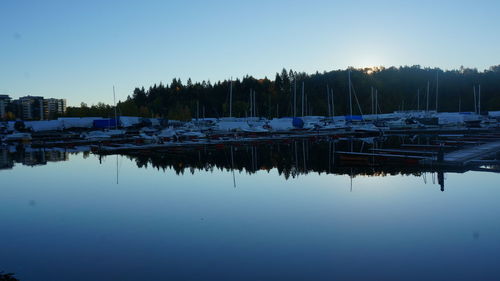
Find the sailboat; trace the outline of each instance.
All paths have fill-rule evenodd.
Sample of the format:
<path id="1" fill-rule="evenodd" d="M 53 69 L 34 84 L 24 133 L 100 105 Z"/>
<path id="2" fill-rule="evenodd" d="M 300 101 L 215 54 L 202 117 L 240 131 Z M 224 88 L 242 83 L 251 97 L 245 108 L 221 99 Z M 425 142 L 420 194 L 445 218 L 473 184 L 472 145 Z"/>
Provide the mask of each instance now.
<path id="1" fill-rule="evenodd" d="M 348 124 L 351 128 L 352 131 L 360 133 L 371 133 L 380 134 L 381 130 L 372 123 L 368 123 L 363 121 L 361 109 L 358 101 L 358 105 L 361 116 L 353 116 L 352 101 L 352 91 L 351 72 L 351 68 L 348 71 L 348 77 L 349 99 L 349 115 L 346 119 Z M 357 102 L 357 97 L 355 97 L 355 98 Z"/>
<path id="2" fill-rule="evenodd" d="M 119 137 L 125 135 L 125 131 L 120 129 L 118 129 L 118 124 L 119 120 L 118 120 L 116 103 L 115 94 L 115 88 L 113 85 L 113 89 L 114 111 L 115 117 L 114 121 L 115 129 L 109 129 L 112 127 L 111 120 L 110 118 L 109 123 L 109 128 L 102 131 L 100 130 L 92 131 L 84 133 L 80 135 L 83 138 L 87 140 L 101 140 L 108 139 L 114 137 Z"/>

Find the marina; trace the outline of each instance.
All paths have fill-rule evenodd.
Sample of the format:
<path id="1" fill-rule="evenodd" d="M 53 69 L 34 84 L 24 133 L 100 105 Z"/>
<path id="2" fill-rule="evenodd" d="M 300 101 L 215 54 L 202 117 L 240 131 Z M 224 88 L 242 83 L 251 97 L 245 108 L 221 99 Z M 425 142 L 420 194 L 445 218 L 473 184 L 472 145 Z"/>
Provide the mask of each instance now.
<path id="1" fill-rule="evenodd" d="M 500 76 L 499 52 L 500 1 L 197 1 L 24 1 L 2 1 L 0 48 L 0 200 L 0 281 L 310 281 L 500 281 Z"/>
<path id="2" fill-rule="evenodd" d="M 142 268 L 119 280 L 142 280 L 146 276 L 156 279 L 160 276 L 173 280 L 196 280 L 199 274 L 214 280 L 265 280 L 254 268 L 280 276 L 279 280 L 309 280 L 309 267 L 325 276 L 355 276 L 354 280 L 369 280 L 375 275 L 398 281 L 398 276 L 372 269 L 362 273 L 348 267 L 355 262 L 368 269 L 374 262 L 353 255 L 352 248 L 375 257 L 385 256 L 392 265 L 406 266 L 410 251 L 416 263 L 425 264 L 437 245 L 449 243 L 450 248 L 434 253 L 431 257 L 453 261 L 448 265 L 428 269 L 435 275 L 445 275 L 456 268 L 455 248 L 466 245 L 465 254 L 482 256 L 460 274 L 468 280 L 485 272 L 497 273 L 497 266 L 490 263 L 500 247 L 500 231 L 494 228 L 500 195 L 496 179 L 500 173 L 500 129 L 497 111 L 480 114 L 455 112 L 408 111 L 361 116 L 311 116 L 275 118 L 251 117 L 197 118 L 185 121 L 125 116 L 110 118 L 63 118 L 47 121 L 13 121 L 0 123 L 0 173 L 5 184 L 0 190 L 0 206 L 15 213 L 15 217 L 0 215 L 5 231 L 0 233 L 0 241 L 7 241 L 0 262 L 24 280 L 51 279 L 39 265 L 42 257 L 33 253 L 32 247 L 53 254 L 44 261 L 53 268 L 69 257 L 73 263 L 63 263 L 60 280 L 86 280 L 100 274 L 111 280 L 123 268 Z M 221 262 L 235 269 L 234 273 L 214 271 Z M 402 247 L 393 247 L 389 256 L 386 246 L 402 239 L 406 240 Z M 216 256 L 216 264 L 199 257 L 201 252 L 204 256 Z M 74 277 L 81 266 L 87 268 L 86 272 Z M 31 234 L 51 243 L 40 244 Z M 474 248 L 482 234 L 483 247 Z M 415 280 L 428 279 L 428 274 L 417 275 Z M 251 270 L 245 266 L 249 259 L 254 261 Z M 446 234 L 446 238 L 435 236 L 436 231 Z M 267 269 L 270 263 L 278 268 Z M 113 255 L 125 251 L 127 255 Z"/>
<path id="3" fill-rule="evenodd" d="M 476 115 L 457 113 L 431 113 L 410 111 L 383 115 L 369 115 L 356 119 L 362 121 L 352 122 L 350 117 L 329 117 L 313 116 L 273 119 L 255 118 L 194 119 L 189 122 L 172 121 L 134 117 L 122 117 L 115 119 L 77 118 L 63 118 L 52 121 L 31 121 L 21 125 L 17 122 L 4 123 L 2 142 L 6 145 L 21 146 L 36 148 L 69 148 L 86 146 L 97 155 L 150 153 L 154 151 L 163 152 L 179 149 L 198 149 L 208 146 L 219 148 L 252 145 L 294 142 L 305 140 L 315 142 L 328 142 L 335 146 L 339 141 L 360 142 L 364 144 L 357 152 L 351 149 L 339 150 L 334 148 L 336 158 L 358 162 L 368 166 L 397 164 L 427 166 L 481 166 L 482 161 L 496 161 L 500 147 L 500 129 L 496 112 L 486 115 Z M 436 119 L 436 125 L 428 126 L 421 124 L 416 128 L 401 129 L 388 126 L 387 124 L 418 124 L 418 119 L 423 117 Z M 385 139 L 399 138 L 406 140 L 401 143 L 386 143 Z M 480 126 L 469 127 L 465 120 L 479 120 L 475 124 L 484 124 Z M 464 115 L 468 119 L 459 119 Z M 17 131 L 14 127 L 24 129 Z M 449 120 L 455 120 L 452 124 Z"/>

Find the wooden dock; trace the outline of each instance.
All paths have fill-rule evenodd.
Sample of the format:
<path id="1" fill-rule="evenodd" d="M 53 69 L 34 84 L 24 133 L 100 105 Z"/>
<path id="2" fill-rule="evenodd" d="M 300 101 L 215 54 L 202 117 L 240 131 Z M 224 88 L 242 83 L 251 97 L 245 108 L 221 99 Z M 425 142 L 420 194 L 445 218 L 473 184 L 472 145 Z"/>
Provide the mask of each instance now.
<path id="1" fill-rule="evenodd" d="M 378 149 L 372 148 L 368 150 L 375 152 L 376 153 L 394 154 L 405 155 L 428 155 L 432 156 L 437 154 L 437 151 L 414 150 L 402 149 Z"/>
<path id="2" fill-rule="evenodd" d="M 403 165 L 416 166 L 420 164 L 420 161 L 427 159 L 427 157 L 411 155 L 403 155 L 383 153 L 364 153 L 356 152 L 336 151 L 335 153 L 338 160 L 351 163 L 354 163 L 371 166 L 372 165 Z"/>
<path id="3" fill-rule="evenodd" d="M 477 161 L 484 158 L 495 154 L 500 152 L 500 141 L 496 141 L 494 142 L 490 142 L 475 146 L 469 147 L 448 153 L 444 154 L 442 161 L 436 160 L 432 162 L 433 165 L 452 166 L 464 166 L 477 165 L 481 161 Z"/>

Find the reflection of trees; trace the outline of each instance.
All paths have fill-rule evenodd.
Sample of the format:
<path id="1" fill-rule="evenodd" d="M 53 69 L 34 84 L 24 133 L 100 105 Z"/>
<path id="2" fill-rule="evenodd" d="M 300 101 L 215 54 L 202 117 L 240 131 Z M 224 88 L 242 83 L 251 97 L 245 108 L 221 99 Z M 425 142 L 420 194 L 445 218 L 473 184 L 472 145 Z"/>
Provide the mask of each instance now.
<path id="1" fill-rule="evenodd" d="M 231 170 L 231 169 L 252 174 L 260 170 L 269 171 L 274 168 L 278 171 L 279 175 L 283 175 L 286 179 L 311 172 L 332 174 L 361 175 L 381 176 L 401 174 L 420 176 L 424 172 L 421 167 L 381 166 L 354 166 L 350 164 L 340 162 L 335 156 L 335 151 L 366 151 L 375 145 L 357 141 L 351 142 L 347 140 L 333 142 L 333 141 L 300 140 L 275 143 L 263 143 L 256 145 L 227 145 L 222 147 L 208 146 L 193 148 L 176 148 L 161 152 L 143 152 L 126 155 L 130 159 L 135 161 L 138 167 L 152 167 L 163 170 L 172 169 L 178 174 L 189 173 L 193 174 L 197 171 Z M 389 140 L 389 146 L 393 146 L 399 140 Z M 375 142 L 376 147 L 381 147 L 381 143 Z M 233 164 L 231 160 L 231 148 L 233 152 Z"/>

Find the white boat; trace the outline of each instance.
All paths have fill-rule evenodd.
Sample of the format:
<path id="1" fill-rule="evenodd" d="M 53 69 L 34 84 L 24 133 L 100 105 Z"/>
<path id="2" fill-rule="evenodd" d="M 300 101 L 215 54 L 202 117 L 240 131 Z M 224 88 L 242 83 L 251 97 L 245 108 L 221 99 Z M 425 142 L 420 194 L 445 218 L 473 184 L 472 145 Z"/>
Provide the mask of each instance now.
<path id="1" fill-rule="evenodd" d="M 379 133 L 381 132 L 380 128 L 376 127 L 374 124 L 370 123 L 364 123 L 366 124 L 360 123 L 362 124 L 353 124 L 352 126 L 352 130 L 356 132 L 365 133 Z"/>
<path id="2" fill-rule="evenodd" d="M 109 130 L 107 131 L 92 131 L 85 133 L 81 134 L 81 137 L 87 140 L 96 140 L 107 139 L 124 135 L 126 133 L 122 130 Z"/>
<path id="3" fill-rule="evenodd" d="M 140 139 L 145 143 L 160 143 L 162 142 L 162 138 L 156 135 L 150 135 L 141 132 L 138 137 Z"/>
<path id="4" fill-rule="evenodd" d="M 32 137 L 30 133 L 13 133 L 8 135 L 7 135 L 4 137 L 3 137 L 2 141 L 6 142 L 13 141 L 29 141 L 33 138 Z"/>
<path id="5" fill-rule="evenodd" d="M 415 129 L 424 127 L 424 126 L 414 119 L 400 118 L 401 119 L 387 121 L 385 122 L 387 127 L 390 129 L 395 130 L 411 129 Z"/>
<path id="6" fill-rule="evenodd" d="M 318 130 L 323 131 L 345 131 L 351 128 L 347 125 L 345 121 L 330 121 L 332 122 L 327 122 L 319 127 Z"/>
<path id="7" fill-rule="evenodd" d="M 170 127 L 161 131 L 157 136 L 161 138 L 171 138 L 177 135 L 177 131 L 174 129 Z"/>
<path id="8" fill-rule="evenodd" d="M 268 133 L 271 131 L 267 128 L 270 128 L 269 125 L 263 124 L 265 125 L 249 124 L 249 126 L 247 127 L 242 128 L 243 133 L 244 132 L 251 133 Z"/>
<path id="9" fill-rule="evenodd" d="M 183 132 L 180 134 L 182 137 L 186 137 L 190 139 L 206 138 L 207 136 L 205 134 L 198 131 L 186 131 L 188 132 Z"/>
<path id="10" fill-rule="evenodd" d="M 146 133 L 146 134 L 150 133 L 154 133 L 158 131 L 157 129 L 148 127 L 144 127 L 140 129 L 140 133 Z"/>

